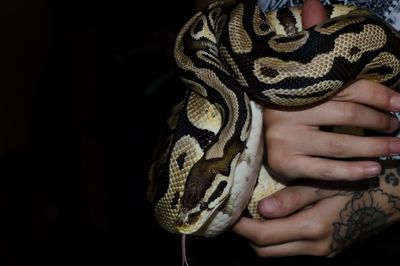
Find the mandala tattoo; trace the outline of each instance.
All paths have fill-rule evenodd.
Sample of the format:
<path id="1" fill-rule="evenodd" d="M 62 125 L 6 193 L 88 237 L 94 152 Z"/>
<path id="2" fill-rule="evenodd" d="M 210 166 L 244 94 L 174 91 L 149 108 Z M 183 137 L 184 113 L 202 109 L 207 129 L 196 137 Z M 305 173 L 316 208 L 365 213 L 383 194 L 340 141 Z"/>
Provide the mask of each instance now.
<path id="1" fill-rule="evenodd" d="M 390 194 L 386 193 L 380 188 L 364 191 L 359 191 L 353 194 L 352 198 L 348 201 L 340 213 L 340 217 L 338 222 L 333 223 L 334 231 L 332 236 L 333 240 L 331 247 L 332 254 L 336 253 L 356 242 L 364 239 L 386 228 L 389 224 L 389 220 L 395 213 L 400 211 L 400 198 Z"/>

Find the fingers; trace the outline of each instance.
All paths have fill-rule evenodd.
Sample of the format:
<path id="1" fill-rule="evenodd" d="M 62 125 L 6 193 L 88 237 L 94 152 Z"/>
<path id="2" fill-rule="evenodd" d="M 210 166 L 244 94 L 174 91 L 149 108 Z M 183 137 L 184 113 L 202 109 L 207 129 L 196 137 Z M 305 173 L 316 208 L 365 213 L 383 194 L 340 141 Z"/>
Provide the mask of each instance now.
<path id="1" fill-rule="evenodd" d="M 294 191 L 287 190 L 269 197 L 280 197 L 282 202 L 287 202 L 289 207 L 281 214 L 292 213 L 281 218 L 269 219 L 262 221 L 242 217 L 233 228 L 234 232 L 249 240 L 251 245 L 258 255 L 263 257 L 305 255 L 333 256 L 360 240 L 364 239 L 386 228 L 391 222 L 392 217 L 379 223 L 371 223 L 371 213 L 377 212 L 386 215 L 396 212 L 395 207 L 391 204 L 393 196 L 379 188 L 342 192 L 329 196 L 328 190 L 316 191 L 308 190 L 301 187 L 292 188 L 303 195 L 299 196 L 290 196 Z M 313 195 L 306 196 L 313 193 L 320 194 L 313 199 L 317 199 L 311 206 L 307 203 L 312 201 Z M 297 211 L 293 212 L 296 207 L 300 207 Z M 298 200 L 302 204 L 296 204 Z M 369 230 L 361 230 L 366 228 Z"/>
<path id="2" fill-rule="evenodd" d="M 371 158 L 375 158 L 381 156 L 391 156 L 399 154 L 400 150 L 400 139 L 393 137 L 363 137 L 329 132 L 313 131 L 309 133 L 309 137 L 313 140 L 312 144 L 303 142 L 296 142 L 295 145 L 297 145 L 296 149 L 303 151 L 306 155 L 311 154 L 314 156 L 337 158 L 352 158 L 356 157 Z"/>
<path id="3" fill-rule="evenodd" d="M 326 190 L 320 189 L 304 186 L 290 186 L 282 189 L 265 198 L 259 202 L 258 206 L 258 210 L 261 216 L 268 218 L 282 217 L 286 216 L 315 202 L 328 197 L 335 195 L 338 191 L 330 190 Z"/>
<path id="4" fill-rule="evenodd" d="M 334 97 L 332 100 L 308 109 L 285 112 L 285 118 L 291 123 L 300 123 L 319 126 L 326 125 L 349 126 L 355 126 L 389 133 L 394 131 L 397 127 L 398 123 L 395 118 L 381 111 L 400 111 L 400 94 L 385 86 L 368 80 L 360 80 L 351 84 Z M 273 122 L 282 118 L 277 115 L 282 115 L 283 111 L 272 110 L 267 113 L 265 118 L 266 122 Z"/>
<path id="5" fill-rule="evenodd" d="M 304 178 L 311 178 L 327 180 L 355 180 L 372 177 L 379 175 L 382 169 L 379 163 L 373 160 L 360 160 L 363 158 L 376 158 L 380 156 L 395 155 L 400 153 L 400 139 L 393 137 L 362 137 L 321 131 L 300 126 L 292 127 L 294 126 L 268 129 L 266 135 L 266 142 L 268 151 L 267 162 L 270 168 L 274 174 L 287 181 L 291 179 Z M 357 161 L 334 160 L 335 158 L 361 158 Z M 286 132 L 295 132 L 295 134 L 289 134 Z"/>
<path id="6" fill-rule="evenodd" d="M 330 236 L 332 228 L 329 222 L 337 217 L 337 213 L 332 211 L 331 206 L 329 208 L 316 205 L 316 207 L 312 207 L 299 211 L 299 212 L 286 217 L 275 219 L 270 219 L 262 221 L 244 217 L 240 218 L 233 228 L 233 232 L 249 240 L 256 247 L 279 245 L 296 241 L 315 241 L 327 238 Z M 343 197 L 338 197 L 338 199 L 334 199 L 335 203 L 330 204 L 335 207 L 339 199 Z"/>
<path id="7" fill-rule="evenodd" d="M 259 204 L 258 208 L 261 215 L 268 218 L 279 217 L 284 217 L 279 219 L 270 219 L 261 221 L 244 217 L 239 220 L 235 225 L 233 231 L 250 240 L 256 245 L 260 246 L 265 245 L 279 244 L 296 240 L 311 240 L 321 236 L 319 228 L 315 227 L 314 220 L 310 217 L 315 215 L 316 211 L 310 212 L 303 208 L 315 202 L 333 195 L 337 193 L 336 191 L 331 191 L 313 188 L 305 186 L 294 186 L 285 188 L 262 200 Z M 286 216 L 292 213 L 302 209 L 304 210 L 290 216 Z"/>
<path id="8" fill-rule="evenodd" d="M 362 104 L 370 106 L 381 110 L 392 111 L 400 111 L 400 95 L 396 92 L 390 88 L 378 83 L 363 79 L 357 81 L 353 83 L 348 86 L 333 98 L 333 100 L 342 101 L 348 101 Z"/>
<path id="9" fill-rule="evenodd" d="M 378 111 L 375 109 L 357 103 L 345 102 L 337 102 L 331 101 L 322 106 L 318 106 L 315 111 L 320 113 L 320 126 L 329 126 L 333 125 L 358 127 L 377 131 L 385 133 L 393 133 L 398 127 L 399 123 L 397 119 L 392 115 Z"/>
<path id="10" fill-rule="evenodd" d="M 295 221 L 294 217 L 283 218 L 279 219 L 261 221 L 249 218 L 243 217 L 235 224 L 232 231 L 249 240 L 256 246 L 273 245 L 289 242 L 301 239 L 305 239 L 309 238 L 307 232 L 306 228 L 307 226 L 305 221 Z"/>
<path id="11" fill-rule="evenodd" d="M 271 156 L 269 159 L 270 168 L 283 180 L 290 181 L 294 179 L 305 178 L 317 179 L 329 181 L 342 180 L 354 181 L 366 178 L 376 177 L 382 172 L 382 168 L 380 164 L 374 161 L 349 161 L 333 160 L 324 158 L 301 156 L 295 156 L 284 161 L 271 161 Z"/>
<path id="12" fill-rule="evenodd" d="M 253 248 L 258 255 L 264 257 L 284 256 L 305 255 L 327 256 L 332 253 L 331 246 L 333 229 L 332 224 L 338 219 L 338 212 L 348 198 L 348 196 L 337 196 L 324 199 L 319 201 L 310 207 L 301 209 L 295 213 L 285 217 L 261 221 L 243 217 L 233 226 L 233 232 L 249 240 Z M 303 204 L 309 200 L 304 198 Z"/>
<path id="13" fill-rule="evenodd" d="M 329 101 L 327 102 L 309 109 L 301 110 L 293 112 L 284 112 L 279 110 L 267 109 L 264 113 L 264 121 L 268 129 L 275 125 L 286 126 L 287 124 L 294 125 L 313 126 L 317 127 L 324 126 L 349 126 L 369 129 L 385 133 L 392 133 L 398 128 L 399 122 L 395 117 L 387 113 L 382 112 L 370 107 L 356 103 L 348 102 Z"/>
<path id="14" fill-rule="evenodd" d="M 375 137 L 358 136 L 321 131 L 320 126 L 339 126 L 365 128 L 386 133 L 394 132 L 399 126 L 398 120 L 393 116 L 362 104 L 371 104 L 378 108 L 383 108 L 393 104 L 396 100 L 393 92 L 385 87 L 381 87 L 385 92 L 376 96 L 353 96 L 363 94 L 358 91 L 340 95 L 344 101 L 329 101 L 309 109 L 294 112 L 266 109 L 264 113 L 264 123 L 266 127 L 266 141 L 268 153 L 268 164 L 273 172 L 282 179 L 287 180 L 301 178 L 311 178 L 327 180 L 356 180 L 375 176 L 379 174 L 382 168 L 378 163 L 370 159 L 363 161 L 352 161 L 334 160 L 345 158 L 375 158 L 400 154 L 400 139 L 393 137 Z M 344 102 L 351 100 L 355 102 Z"/>
<path id="15" fill-rule="evenodd" d="M 283 257 L 303 255 L 318 256 L 326 256 L 330 255 L 331 251 L 329 247 L 330 242 L 325 240 L 323 241 L 306 241 L 297 241 L 281 244 L 266 246 L 259 246 L 252 244 L 251 245 L 254 250 L 258 256 L 263 257 Z"/>

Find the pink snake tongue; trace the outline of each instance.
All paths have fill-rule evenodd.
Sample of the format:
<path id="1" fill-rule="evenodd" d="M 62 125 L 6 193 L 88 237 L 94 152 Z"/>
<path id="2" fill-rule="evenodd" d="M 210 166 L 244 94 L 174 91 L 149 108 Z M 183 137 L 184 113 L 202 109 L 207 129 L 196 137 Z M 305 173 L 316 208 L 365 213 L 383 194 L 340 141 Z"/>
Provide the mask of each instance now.
<path id="1" fill-rule="evenodd" d="M 181 239 L 181 243 L 182 259 L 182 266 L 189 266 L 187 258 L 186 245 L 186 235 L 184 234 L 182 234 Z"/>

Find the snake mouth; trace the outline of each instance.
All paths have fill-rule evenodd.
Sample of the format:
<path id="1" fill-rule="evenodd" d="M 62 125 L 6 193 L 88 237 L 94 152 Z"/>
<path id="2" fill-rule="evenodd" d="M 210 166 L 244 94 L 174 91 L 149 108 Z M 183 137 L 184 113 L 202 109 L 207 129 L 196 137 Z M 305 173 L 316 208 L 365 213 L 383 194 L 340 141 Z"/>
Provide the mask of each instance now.
<path id="1" fill-rule="evenodd" d="M 175 222 L 175 227 L 179 233 L 186 234 L 192 234 L 199 230 L 199 229 L 202 225 L 200 221 L 200 219 L 202 212 L 199 210 L 194 209 L 190 210 L 187 208 L 182 208 Z"/>

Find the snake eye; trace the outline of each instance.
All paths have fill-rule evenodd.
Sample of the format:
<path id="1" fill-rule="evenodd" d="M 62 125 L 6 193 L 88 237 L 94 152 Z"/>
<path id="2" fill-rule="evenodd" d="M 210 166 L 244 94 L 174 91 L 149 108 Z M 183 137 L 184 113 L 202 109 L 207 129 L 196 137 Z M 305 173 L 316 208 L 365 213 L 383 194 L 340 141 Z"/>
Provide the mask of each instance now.
<path id="1" fill-rule="evenodd" d="M 210 209 L 214 208 L 219 202 L 220 204 L 220 197 L 225 193 L 223 193 L 225 189 L 227 186 L 227 181 L 223 180 L 220 182 L 219 182 L 213 193 L 210 196 L 207 202 L 207 207 Z"/>
<path id="2" fill-rule="evenodd" d="M 208 203 L 206 202 L 204 202 L 200 204 L 200 210 L 203 210 L 208 209 Z"/>

